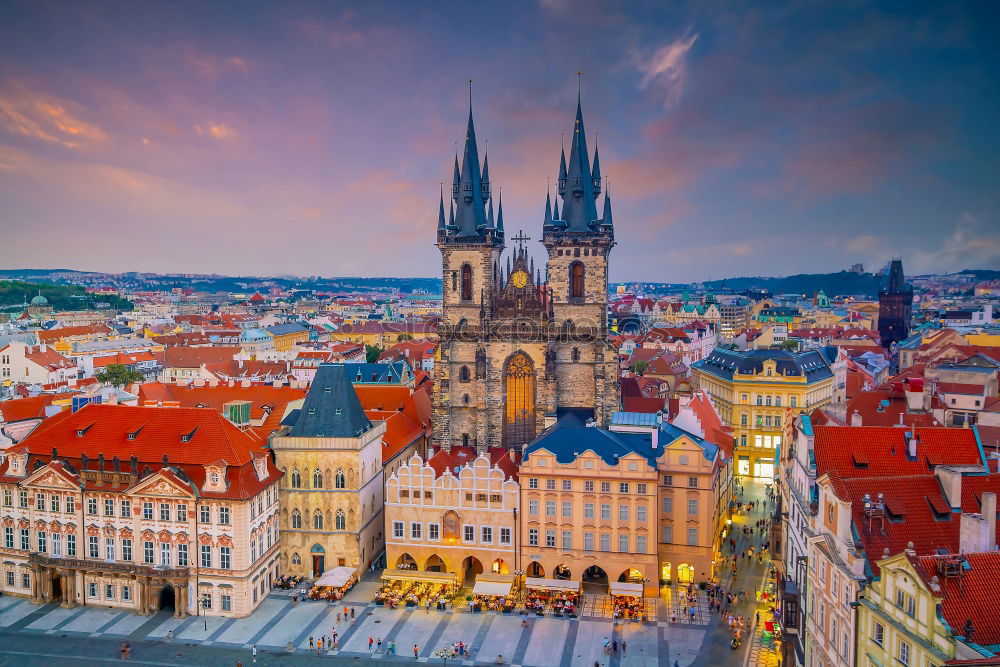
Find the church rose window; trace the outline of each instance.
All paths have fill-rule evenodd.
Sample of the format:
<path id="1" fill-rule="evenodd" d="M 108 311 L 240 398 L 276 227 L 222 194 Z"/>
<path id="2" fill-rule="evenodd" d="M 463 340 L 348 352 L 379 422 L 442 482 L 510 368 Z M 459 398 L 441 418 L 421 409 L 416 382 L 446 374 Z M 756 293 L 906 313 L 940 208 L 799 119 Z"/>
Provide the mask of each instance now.
<path id="1" fill-rule="evenodd" d="M 532 361 L 524 352 L 517 352 L 508 360 L 505 378 L 505 396 L 504 445 L 508 447 L 519 447 L 531 441 L 535 436 L 536 431 L 535 408 L 535 375 Z"/>

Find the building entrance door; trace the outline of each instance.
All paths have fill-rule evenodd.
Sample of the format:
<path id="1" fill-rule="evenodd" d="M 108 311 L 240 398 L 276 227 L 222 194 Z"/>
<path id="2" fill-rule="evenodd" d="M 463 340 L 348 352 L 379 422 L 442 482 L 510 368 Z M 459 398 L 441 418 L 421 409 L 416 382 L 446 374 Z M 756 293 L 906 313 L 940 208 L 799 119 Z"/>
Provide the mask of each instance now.
<path id="1" fill-rule="evenodd" d="M 321 576 L 325 570 L 324 567 L 324 563 L 325 557 L 321 554 L 312 554 L 313 562 L 313 577 L 315 578 Z"/>
<path id="2" fill-rule="evenodd" d="M 158 599 L 158 610 L 162 612 L 165 611 L 175 611 L 175 596 L 173 586 L 169 585 L 165 585 L 160 591 Z"/>
<path id="3" fill-rule="evenodd" d="M 52 572 L 52 592 L 51 603 L 62 599 L 62 578 L 58 572 Z"/>

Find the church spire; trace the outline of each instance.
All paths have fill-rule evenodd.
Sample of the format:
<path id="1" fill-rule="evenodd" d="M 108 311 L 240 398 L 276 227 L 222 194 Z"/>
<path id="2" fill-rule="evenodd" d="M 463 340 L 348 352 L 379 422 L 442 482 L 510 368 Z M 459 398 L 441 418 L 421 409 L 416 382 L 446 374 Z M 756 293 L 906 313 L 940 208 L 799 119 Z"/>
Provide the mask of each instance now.
<path id="1" fill-rule="evenodd" d="M 598 138 L 595 136 L 595 149 L 593 166 L 592 181 L 593 189 L 595 198 L 600 193 L 601 189 L 601 177 L 599 155 Z"/>
<path id="2" fill-rule="evenodd" d="M 548 191 L 546 195 L 545 209 L 543 223 L 544 226 L 550 226 L 553 220 L 552 215 L 552 209 L 550 193 Z"/>
<path id="3" fill-rule="evenodd" d="M 452 235 L 468 241 L 476 239 L 485 240 L 483 236 L 489 236 L 494 229 L 493 220 L 487 205 L 490 200 L 487 163 L 482 164 L 482 172 L 478 151 L 471 96 L 471 79 L 470 82 L 470 97 L 466 138 L 460 167 L 456 157 L 453 191 L 453 198 L 455 202 L 455 217 Z"/>
<path id="4" fill-rule="evenodd" d="M 613 229 L 613 223 L 610 193 L 610 186 L 609 184 L 605 191 L 603 214 L 601 222 L 601 227 L 608 227 Z"/>
<path id="5" fill-rule="evenodd" d="M 571 149 L 567 167 L 567 177 L 565 191 L 560 193 L 564 200 L 563 216 L 567 224 L 567 231 L 590 231 L 592 223 L 597 220 L 596 199 L 586 141 L 586 135 L 582 113 L 582 104 L 579 97 L 573 134 L 571 141 Z"/>
<path id="6" fill-rule="evenodd" d="M 441 185 L 439 209 L 438 231 L 442 232 L 446 231 L 446 226 L 444 210 L 443 205 L 443 182 Z"/>
<path id="7" fill-rule="evenodd" d="M 502 236 L 504 233 L 503 217 L 502 208 L 502 187 L 500 193 L 498 200 L 497 216 L 496 227 L 498 234 Z"/>

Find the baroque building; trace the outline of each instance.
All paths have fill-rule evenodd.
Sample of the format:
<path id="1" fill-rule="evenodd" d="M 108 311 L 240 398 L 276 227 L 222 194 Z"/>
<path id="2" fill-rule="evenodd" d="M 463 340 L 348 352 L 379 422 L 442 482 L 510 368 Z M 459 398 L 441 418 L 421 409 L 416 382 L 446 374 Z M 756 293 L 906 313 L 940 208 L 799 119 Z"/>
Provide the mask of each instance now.
<path id="1" fill-rule="evenodd" d="M 437 329 L 441 340 L 440 363 L 435 364 L 433 442 L 437 447 L 476 446 L 480 452 L 492 447 L 522 448 L 565 412 L 582 410 L 599 423 L 607 423 L 619 404 L 616 355 L 608 340 L 607 309 L 607 265 L 614 238 L 610 196 L 604 193 L 602 217 L 598 217 L 597 202 L 603 186 L 597 150 L 591 165 L 579 100 L 568 162 L 563 149 L 560 160 L 556 203 L 547 194 L 541 240 L 547 255 L 544 274 L 529 255 L 524 233 L 512 239 L 517 244 L 504 259 L 506 239 L 501 201 L 494 207 L 487 158 L 480 163 L 471 106 L 462 163 L 456 155 L 451 197 L 446 214 L 442 193 L 436 242 L 442 254 L 443 318 Z"/>

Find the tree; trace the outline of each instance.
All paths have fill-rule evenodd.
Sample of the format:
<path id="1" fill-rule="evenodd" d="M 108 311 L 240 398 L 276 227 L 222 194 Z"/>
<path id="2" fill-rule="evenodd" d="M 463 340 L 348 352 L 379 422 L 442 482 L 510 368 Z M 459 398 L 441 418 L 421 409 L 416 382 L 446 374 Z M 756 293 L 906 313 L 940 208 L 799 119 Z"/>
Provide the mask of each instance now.
<path id="1" fill-rule="evenodd" d="M 119 364 L 110 364 L 104 370 L 95 376 L 100 382 L 117 388 L 144 380 L 143 374 L 125 365 Z"/>
<path id="2" fill-rule="evenodd" d="M 366 359 L 367 363 L 375 363 L 382 351 L 382 349 L 375 345 L 369 345 L 365 344 L 366 354 Z"/>
<path id="3" fill-rule="evenodd" d="M 643 360 L 639 360 L 634 363 L 632 367 L 633 373 L 640 376 L 644 374 L 644 373 L 648 367 L 648 362 Z"/>
<path id="4" fill-rule="evenodd" d="M 781 343 L 780 348 L 781 349 L 794 352 L 797 352 L 799 348 L 799 343 L 795 340 L 787 339 Z"/>
<path id="5" fill-rule="evenodd" d="M 402 334 L 397 337 L 397 342 L 410 341 L 414 340 L 413 336 L 409 334 Z"/>

